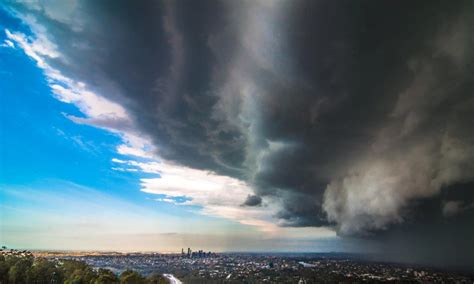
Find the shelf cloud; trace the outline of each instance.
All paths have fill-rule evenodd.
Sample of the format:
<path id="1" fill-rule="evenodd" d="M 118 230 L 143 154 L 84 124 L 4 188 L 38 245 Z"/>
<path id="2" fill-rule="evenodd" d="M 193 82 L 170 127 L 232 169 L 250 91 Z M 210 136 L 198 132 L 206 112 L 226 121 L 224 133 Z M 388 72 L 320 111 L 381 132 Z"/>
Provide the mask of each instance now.
<path id="1" fill-rule="evenodd" d="M 331 227 L 341 236 L 379 238 L 393 231 L 412 233 L 413 224 L 431 224 L 427 216 L 435 216 L 438 230 L 453 229 L 449 222 L 457 223 L 455 232 L 473 237 L 472 219 L 462 217 L 472 215 L 474 170 L 474 101 L 473 91 L 474 7 L 470 1 L 439 2 L 427 1 L 154 1 L 115 1 L 113 7 L 102 1 L 72 1 L 73 8 L 67 6 L 50 11 L 39 2 L 35 5 L 12 4 L 12 12 L 24 18 L 37 39 L 34 51 L 41 56 L 38 63 L 74 81 L 77 89 L 88 89 L 80 94 L 67 91 L 68 87 L 55 82 L 51 89 L 62 100 L 90 101 L 115 115 L 95 113 L 93 108 L 84 107 L 87 116 L 73 121 L 127 133 L 130 140 L 146 136 L 153 156 L 199 173 L 211 172 L 212 176 L 246 186 L 235 195 L 231 186 L 224 204 L 237 212 L 260 210 L 271 202 L 274 223 L 282 227 Z M 143 190 L 163 193 L 164 178 L 143 180 Z M 207 187 L 203 192 L 193 188 L 193 196 L 199 196 L 201 205 L 211 203 L 212 194 Z M 22 45 L 23 38 L 7 30 L 10 44 Z M 143 152 L 125 145 L 121 150 L 146 156 Z M 87 94 L 97 94 L 103 97 L 103 102 Z M 218 185 L 220 197 L 226 191 Z"/>

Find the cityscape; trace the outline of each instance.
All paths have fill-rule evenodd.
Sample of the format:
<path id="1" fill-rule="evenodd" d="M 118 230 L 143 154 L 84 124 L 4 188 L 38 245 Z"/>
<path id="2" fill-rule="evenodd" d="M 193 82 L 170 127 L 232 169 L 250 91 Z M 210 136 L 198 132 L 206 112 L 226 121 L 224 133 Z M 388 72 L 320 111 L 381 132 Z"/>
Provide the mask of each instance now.
<path id="1" fill-rule="evenodd" d="M 108 269 L 117 274 L 131 268 L 145 275 L 159 274 L 163 275 L 172 283 L 339 283 L 383 282 L 406 283 L 474 283 L 474 273 L 415 265 L 375 261 L 363 255 L 340 253 L 275 253 L 271 254 L 257 253 L 216 253 L 182 248 L 181 253 L 170 253 L 166 254 L 154 253 L 96 253 L 78 252 L 73 253 L 63 252 L 33 252 L 38 257 L 45 257 L 51 259 L 69 259 L 82 261 L 97 269 L 101 268 Z"/>

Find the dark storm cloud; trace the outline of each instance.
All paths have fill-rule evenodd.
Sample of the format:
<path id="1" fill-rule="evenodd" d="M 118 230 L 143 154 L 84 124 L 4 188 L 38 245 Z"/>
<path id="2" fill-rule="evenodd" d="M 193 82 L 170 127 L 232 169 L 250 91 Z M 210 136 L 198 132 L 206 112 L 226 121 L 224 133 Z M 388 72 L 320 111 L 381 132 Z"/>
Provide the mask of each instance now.
<path id="1" fill-rule="evenodd" d="M 261 206 L 262 202 L 262 198 L 260 196 L 254 195 L 248 195 L 246 199 L 242 205 L 243 206 Z"/>
<path id="2" fill-rule="evenodd" d="M 474 270 L 474 247 L 472 243 L 474 236 L 474 227 L 472 223 L 474 216 L 474 210 L 468 208 L 474 204 L 474 198 L 473 183 L 464 183 L 444 188 L 439 195 L 421 200 L 413 201 L 415 210 L 411 210 L 407 213 L 410 217 L 406 222 L 398 224 L 385 231 L 379 233 L 368 238 L 369 241 L 379 243 L 385 261 L 389 260 L 441 266 L 445 268 L 453 267 L 464 268 L 470 270 Z M 446 218 L 443 209 L 448 203 L 458 203 L 460 207 L 466 210 L 462 212 L 458 211 L 456 217 Z"/>
<path id="3" fill-rule="evenodd" d="M 190 167 L 209 170 L 243 179 L 253 186 L 256 194 L 245 201 L 237 201 L 251 206 L 261 204 L 260 196 L 281 201 L 281 210 L 276 216 L 282 226 L 318 226 L 332 224 L 343 235 L 369 235 L 411 221 L 411 213 L 422 209 L 423 200 L 439 197 L 442 192 L 459 183 L 466 183 L 474 179 L 474 124 L 473 69 L 474 9 L 470 1 L 205 1 L 101 1 L 81 2 L 77 10 L 82 16 L 76 21 L 59 20 L 40 12 L 31 10 L 48 29 L 49 34 L 67 60 L 51 62 L 66 74 L 85 82 L 99 93 L 121 103 L 130 113 L 141 132 L 151 137 L 162 157 Z M 461 217 L 473 211 L 461 196 L 455 201 L 436 207 L 437 213 L 448 212 L 460 230 L 473 222 Z"/>

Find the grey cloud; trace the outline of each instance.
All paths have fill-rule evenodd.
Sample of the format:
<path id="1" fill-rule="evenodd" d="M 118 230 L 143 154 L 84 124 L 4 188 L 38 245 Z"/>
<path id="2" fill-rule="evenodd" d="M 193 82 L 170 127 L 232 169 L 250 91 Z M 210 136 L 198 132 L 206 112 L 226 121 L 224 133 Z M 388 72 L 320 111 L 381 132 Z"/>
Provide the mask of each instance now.
<path id="1" fill-rule="evenodd" d="M 246 199 L 242 205 L 243 206 L 261 206 L 262 204 L 262 198 L 260 196 L 254 195 L 248 195 Z"/>
<path id="2" fill-rule="evenodd" d="M 474 201 L 474 193 L 471 182 L 444 187 L 438 195 L 420 200 L 411 201 L 417 210 L 410 210 L 406 215 L 410 217 L 405 222 L 393 225 L 386 230 L 370 236 L 366 240 L 380 244 L 379 248 L 385 261 L 389 260 L 436 265 L 446 268 L 455 267 L 470 270 L 474 269 L 474 249 L 472 242 L 474 235 L 474 227 L 472 223 L 474 212 L 470 206 Z M 448 201 L 462 201 L 464 209 L 457 214 L 447 218 L 442 209 Z"/>
<path id="3" fill-rule="evenodd" d="M 392 111 L 388 115 L 384 126 L 379 129 L 364 157 L 353 161 L 351 166 L 343 177 L 331 181 L 326 189 L 324 207 L 329 219 L 337 223 L 341 233 L 350 234 L 376 229 L 385 229 L 388 225 L 403 221 L 404 216 L 403 212 L 410 201 L 437 195 L 444 186 L 473 180 L 474 154 L 472 142 L 474 137 L 466 123 L 474 122 L 474 117 L 466 109 L 472 109 L 474 101 L 471 95 L 471 78 L 467 64 L 472 58 L 467 53 L 461 62 L 457 54 L 439 53 L 439 45 L 434 43 L 432 56 L 420 56 L 408 61 L 413 77 L 411 84 L 399 94 Z M 469 43 L 463 38 L 454 44 L 463 49 Z M 458 20 L 452 29 L 463 30 L 460 26 L 466 26 L 467 22 L 462 23 Z M 445 38 L 450 29 L 448 28 L 435 36 Z"/>
<path id="4" fill-rule="evenodd" d="M 456 215 L 462 211 L 462 201 L 448 201 L 444 203 L 442 208 L 442 212 L 444 216 L 449 217 Z"/>
<path id="5" fill-rule="evenodd" d="M 453 217 L 459 214 L 463 213 L 463 211 L 470 210 L 474 208 L 474 203 L 469 204 L 465 204 L 464 201 L 456 200 L 449 200 L 451 201 L 447 201 L 443 202 L 442 207 L 442 212 L 443 216 L 448 217 Z"/>

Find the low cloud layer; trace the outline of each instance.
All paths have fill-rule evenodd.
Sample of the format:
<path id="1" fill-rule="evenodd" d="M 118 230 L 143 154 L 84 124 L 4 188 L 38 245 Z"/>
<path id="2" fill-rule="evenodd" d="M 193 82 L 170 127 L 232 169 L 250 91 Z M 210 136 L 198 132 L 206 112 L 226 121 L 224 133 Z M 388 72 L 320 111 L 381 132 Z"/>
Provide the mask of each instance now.
<path id="1" fill-rule="evenodd" d="M 474 172 L 474 113 L 473 80 L 474 8 L 472 2 L 392 1 L 211 1 L 188 2 L 166 1 L 115 1 L 114 5 L 93 1 L 74 2 L 74 14 L 67 7 L 52 10 L 40 1 L 35 5 L 12 4 L 9 8 L 12 14 L 23 18 L 37 38 L 22 47 L 54 81 L 59 76 L 75 79 L 69 84 L 52 84 L 53 93 L 64 101 L 86 101 L 99 109 L 84 107 L 85 118 L 70 118 L 77 122 L 89 124 L 126 134 L 123 139 L 136 142 L 122 146 L 121 152 L 144 157 L 152 148 L 154 156 L 200 173 L 208 172 L 245 190 L 238 190 L 224 182 L 225 189 L 208 186 L 193 189 L 193 199 L 210 209 L 214 192 L 228 192 L 230 204 L 218 204 L 240 212 L 258 210 L 267 203 L 275 205 L 269 220 L 283 227 L 314 226 L 330 226 L 343 236 L 373 236 L 418 220 L 414 217 L 428 200 L 438 199 L 437 211 L 452 220 L 472 211 L 472 195 L 462 194 L 458 200 L 444 200 L 451 186 L 467 184 L 465 191 L 473 190 Z M 167 191 L 166 179 L 142 180 L 144 191 L 172 196 L 179 193 Z M 13 31 L 7 31 L 6 47 L 28 41 Z M 145 137 L 150 145 L 146 146 L 137 137 Z M 458 224 L 462 227 L 472 226 L 472 222 Z M 95 94 L 100 94 L 105 101 L 96 100 Z"/>

